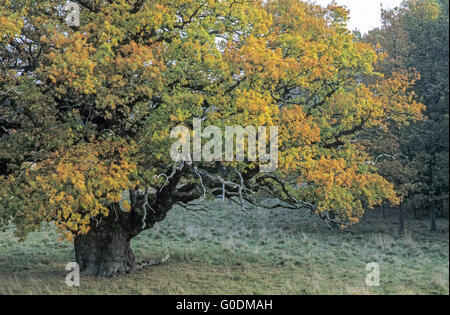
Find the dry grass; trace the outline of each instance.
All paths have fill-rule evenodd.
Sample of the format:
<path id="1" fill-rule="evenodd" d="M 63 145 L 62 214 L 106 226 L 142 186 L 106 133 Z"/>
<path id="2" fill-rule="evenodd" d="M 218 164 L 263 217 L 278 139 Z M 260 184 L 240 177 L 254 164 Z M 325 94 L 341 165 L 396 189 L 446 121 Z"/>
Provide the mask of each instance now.
<path id="1" fill-rule="evenodd" d="M 25 243 L 19 245 L 11 230 L 0 234 L 0 294 L 339 294 L 343 295 L 388 294 L 449 294 L 449 248 L 448 219 L 438 220 L 439 232 L 430 234 L 426 221 L 410 219 L 406 221 L 407 235 L 398 237 L 393 218 L 381 219 L 379 214 L 372 213 L 366 222 L 347 231 L 330 231 L 316 218 L 308 214 L 280 209 L 272 211 L 255 210 L 250 217 L 225 204 L 214 202 L 205 205 L 208 213 L 196 213 L 175 209 L 169 215 L 165 222 L 135 239 L 132 244 L 138 258 L 160 258 L 169 254 L 171 258 L 162 265 L 149 268 L 137 274 L 126 275 L 115 279 L 103 279 L 82 277 L 80 288 L 68 288 L 65 283 L 65 265 L 74 259 L 72 244 L 57 242 L 58 236 L 52 227 L 45 227 L 39 232 L 32 233 Z M 367 273 L 365 267 L 368 262 L 379 262 L 381 272 L 381 286 L 374 288 L 366 287 L 365 280 Z"/>

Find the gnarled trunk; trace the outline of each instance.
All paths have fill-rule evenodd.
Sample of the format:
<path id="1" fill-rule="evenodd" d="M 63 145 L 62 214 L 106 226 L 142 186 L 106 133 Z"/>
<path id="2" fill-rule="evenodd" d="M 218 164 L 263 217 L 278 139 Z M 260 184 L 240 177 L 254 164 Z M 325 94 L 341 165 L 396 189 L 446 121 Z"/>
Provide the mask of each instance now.
<path id="1" fill-rule="evenodd" d="M 81 274 L 107 277 L 111 277 L 116 275 L 128 273 L 132 271 L 135 265 L 135 258 L 130 246 L 130 242 L 132 237 L 128 231 L 124 230 L 121 224 L 116 220 L 114 220 L 114 214 L 102 221 L 99 225 L 94 227 L 85 235 L 76 236 L 74 245 L 76 260 L 80 267 Z"/>
<path id="2" fill-rule="evenodd" d="M 137 269 L 134 255 L 130 246 L 131 239 L 143 231 L 153 227 L 155 223 L 164 220 L 168 211 L 178 202 L 186 203 L 201 197 L 202 191 L 193 189 L 190 185 L 183 186 L 184 190 L 178 190 L 177 185 L 181 177 L 181 173 L 179 169 L 175 174 L 171 174 L 169 183 L 159 191 L 150 194 L 149 190 L 142 191 L 131 191 L 130 198 L 132 207 L 130 211 L 122 211 L 117 204 L 111 206 L 110 214 L 107 218 L 103 218 L 99 224 L 91 223 L 91 230 L 85 235 L 75 236 L 75 256 L 81 272 L 86 275 L 109 277 L 130 272 Z"/>
<path id="3" fill-rule="evenodd" d="M 172 207 L 175 201 L 166 194 L 159 193 L 150 206 L 149 202 L 145 207 L 145 200 L 149 201 L 146 195 L 141 194 L 134 197 L 132 203 L 135 206 L 128 212 L 121 211 L 118 205 L 111 206 L 110 213 L 108 217 L 102 219 L 99 224 L 91 223 L 91 229 L 87 234 L 76 236 L 74 245 L 75 251 L 76 261 L 80 267 L 81 274 L 108 277 L 129 273 L 136 270 L 136 266 L 135 257 L 130 246 L 131 239 L 136 236 L 144 230 L 152 228 L 155 223 L 161 221 L 165 218 L 167 213 Z M 146 211 L 142 210 L 146 207 Z"/>

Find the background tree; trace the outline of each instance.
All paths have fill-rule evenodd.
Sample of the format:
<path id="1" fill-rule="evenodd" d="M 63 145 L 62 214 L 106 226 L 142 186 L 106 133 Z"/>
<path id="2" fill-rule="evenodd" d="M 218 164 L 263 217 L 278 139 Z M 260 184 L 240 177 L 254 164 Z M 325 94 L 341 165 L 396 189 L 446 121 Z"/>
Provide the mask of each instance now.
<path id="1" fill-rule="evenodd" d="M 417 204 L 430 209 L 431 224 L 432 230 L 436 230 L 435 217 L 435 212 L 437 208 L 443 209 L 448 204 L 449 124 L 449 74 L 448 70 L 449 48 L 449 29 L 448 0 L 411 0 L 403 2 L 401 6 L 393 10 L 383 12 L 383 26 L 379 29 L 372 31 L 365 40 L 379 46 L 380 50 L 386 53 L 390 56 L 379 63 L 379 70 L 388 75 L 394 72 L 406 72 L 413 68 L 417 70 L 420 77 L 413 89 L 421 101 L 427 106 L 426 115 L 427 119 L 402 128 L 395 136 L 397 145 L 396 153 L 407 157 L 409 173 L 414 176 L 406 178 L 397 169 L 397 161 L 390 166 L 390 171 L 400 184 L 408 186 L 404 192 L 412 204 Z"/>
<path id="2" fill-rule="evenodd" d="M 136 266 L 129 240 L 163 219 L 176 203 L 189 209 L 189 202 L 212 196 L 227 198 L 237 203 L 245 212 L 252 207 L 282 207 L 313 211 L 329 222 L 345 226 L 358 222 L 365 209 L 385 201 L 397 204 L 400 200 L 392 184 L 378 174 L 367 148 L 354 137 L 361 131 L 407 123 L 420 117 L 423 107 L 408 90 L 413 82 L 409 76 L 399 74 L 383 77 L 373 69 L 381 56 L 369 45 L 356 40 L 346 28 L 349 12 L 332 4 L 326 9 L 296 0 L 256 1 L 218 1 L 208 0 L 118 1 L 80 0 L 81 22 L 79 27 L 70 27 L 64 22 L 63 1 L 18 0 L 1 2 L 0 148 L 0 226 L 14 223 L 21 238 L 40 227 L 42 222 L 54 222 L 70 238 L 74 238 L 76 259 L 84 273 L 107 276 L 131 271 Z M 260 173 L 259 163 L 249 162 L 217 163 L 174 161 L 170 158 L 171 129 L 181 124 L 192 128 L 193 118 L 201 118 L 204 125 L 227 126 L 279 126 L 279 169 L 272 173 Z M 280 202 L 269 206 L 258 201 L 261 193 L 274 197 Z M 371 77 L 370 84 L 363 83 L 363 77 Z"/>

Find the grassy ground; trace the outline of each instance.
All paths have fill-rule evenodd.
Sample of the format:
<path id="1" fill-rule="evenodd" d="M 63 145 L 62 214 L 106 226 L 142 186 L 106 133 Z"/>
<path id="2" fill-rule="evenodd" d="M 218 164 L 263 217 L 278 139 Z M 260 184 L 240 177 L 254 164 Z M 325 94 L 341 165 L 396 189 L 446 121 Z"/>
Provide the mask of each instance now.
<path id="1" fill-rule="evenodd" d="M 65 265 L 74 259 L 72 244 L 57 242 L 58 234 L 50 227 L 31 234 L 25 243 L 19 245 L 11 230 L 0 234 L 0 294 L 449 294 L 449 219 L 438 220 L 438 233 L 429 233 L 426 221 L 408 219 L 406 223 L 407 235 L 399 237 L 396 233 L 395 218 L 381 219 L 378 213 L 371 213 L 365 222 L 345 232 L 328 230 L 317 218 L 308 214 L 283 210 L 255 210 L 250 217 L 226 204 L 212 202 L 205 205 L 206 212 L 190 212 L 175 208 L 160 225 L 136 238 L 132 245 L 138 259 L 170 257 L 163 265 L 151 267 L 137 274 L 126 275 L 115 279 L 101 279 L 82 276 L 80 288 L 68 288 L 65 283 Z M 370 262 L 380 263 L 381 283 L 379 287 L 366 287 L 365 280 L 367 275 L 366 266 Z"/>

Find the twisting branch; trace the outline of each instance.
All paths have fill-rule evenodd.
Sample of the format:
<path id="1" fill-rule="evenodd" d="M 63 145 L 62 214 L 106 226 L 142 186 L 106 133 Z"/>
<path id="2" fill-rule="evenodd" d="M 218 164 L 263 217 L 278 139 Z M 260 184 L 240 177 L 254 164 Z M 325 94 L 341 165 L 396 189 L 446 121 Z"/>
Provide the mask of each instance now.
<path id="1" fill-rule="evenodd" d="M 160 192 L 168 185 L 170 181 L 177 173 L 177 172 L 182 171 L 185 165 L 184 166 L 184 162 L 180 162 L 181 156 L 180 154 L 179 154 L 175 163 L 172 167 L 172 171 L 169 176 L 165 174 L 160 174 L 156 176 L 157 179 L 163 177 L 165 177 L 166 180 L 164 184 L 161 186 L 160 191 Z"/>
<path id="2" fill-rule="evenodd" d="M 385 153 L 383 153 L 376 157 L 375 161 L 373 161 L 365 162 L 364 164 L 372 165 L 376 165 L 378 164 L 380 159 L 383 158 L 387 158 L 391 160 L 396 161 L 398 158 L 409 159 L 409 157 L 405 155 L 401 154 L 390 155 Z"/>
<path id="3" fill-rule="evenodd" d="M 200 184 L 203 192 L 202 198 L 205 198 L 206 196 L 206 187 L 204 186 L 202 177 L 199 172 L 198 173 L 197 167 L 194 166 L 193 168 L 195 173 L 199 179 Z"/>

